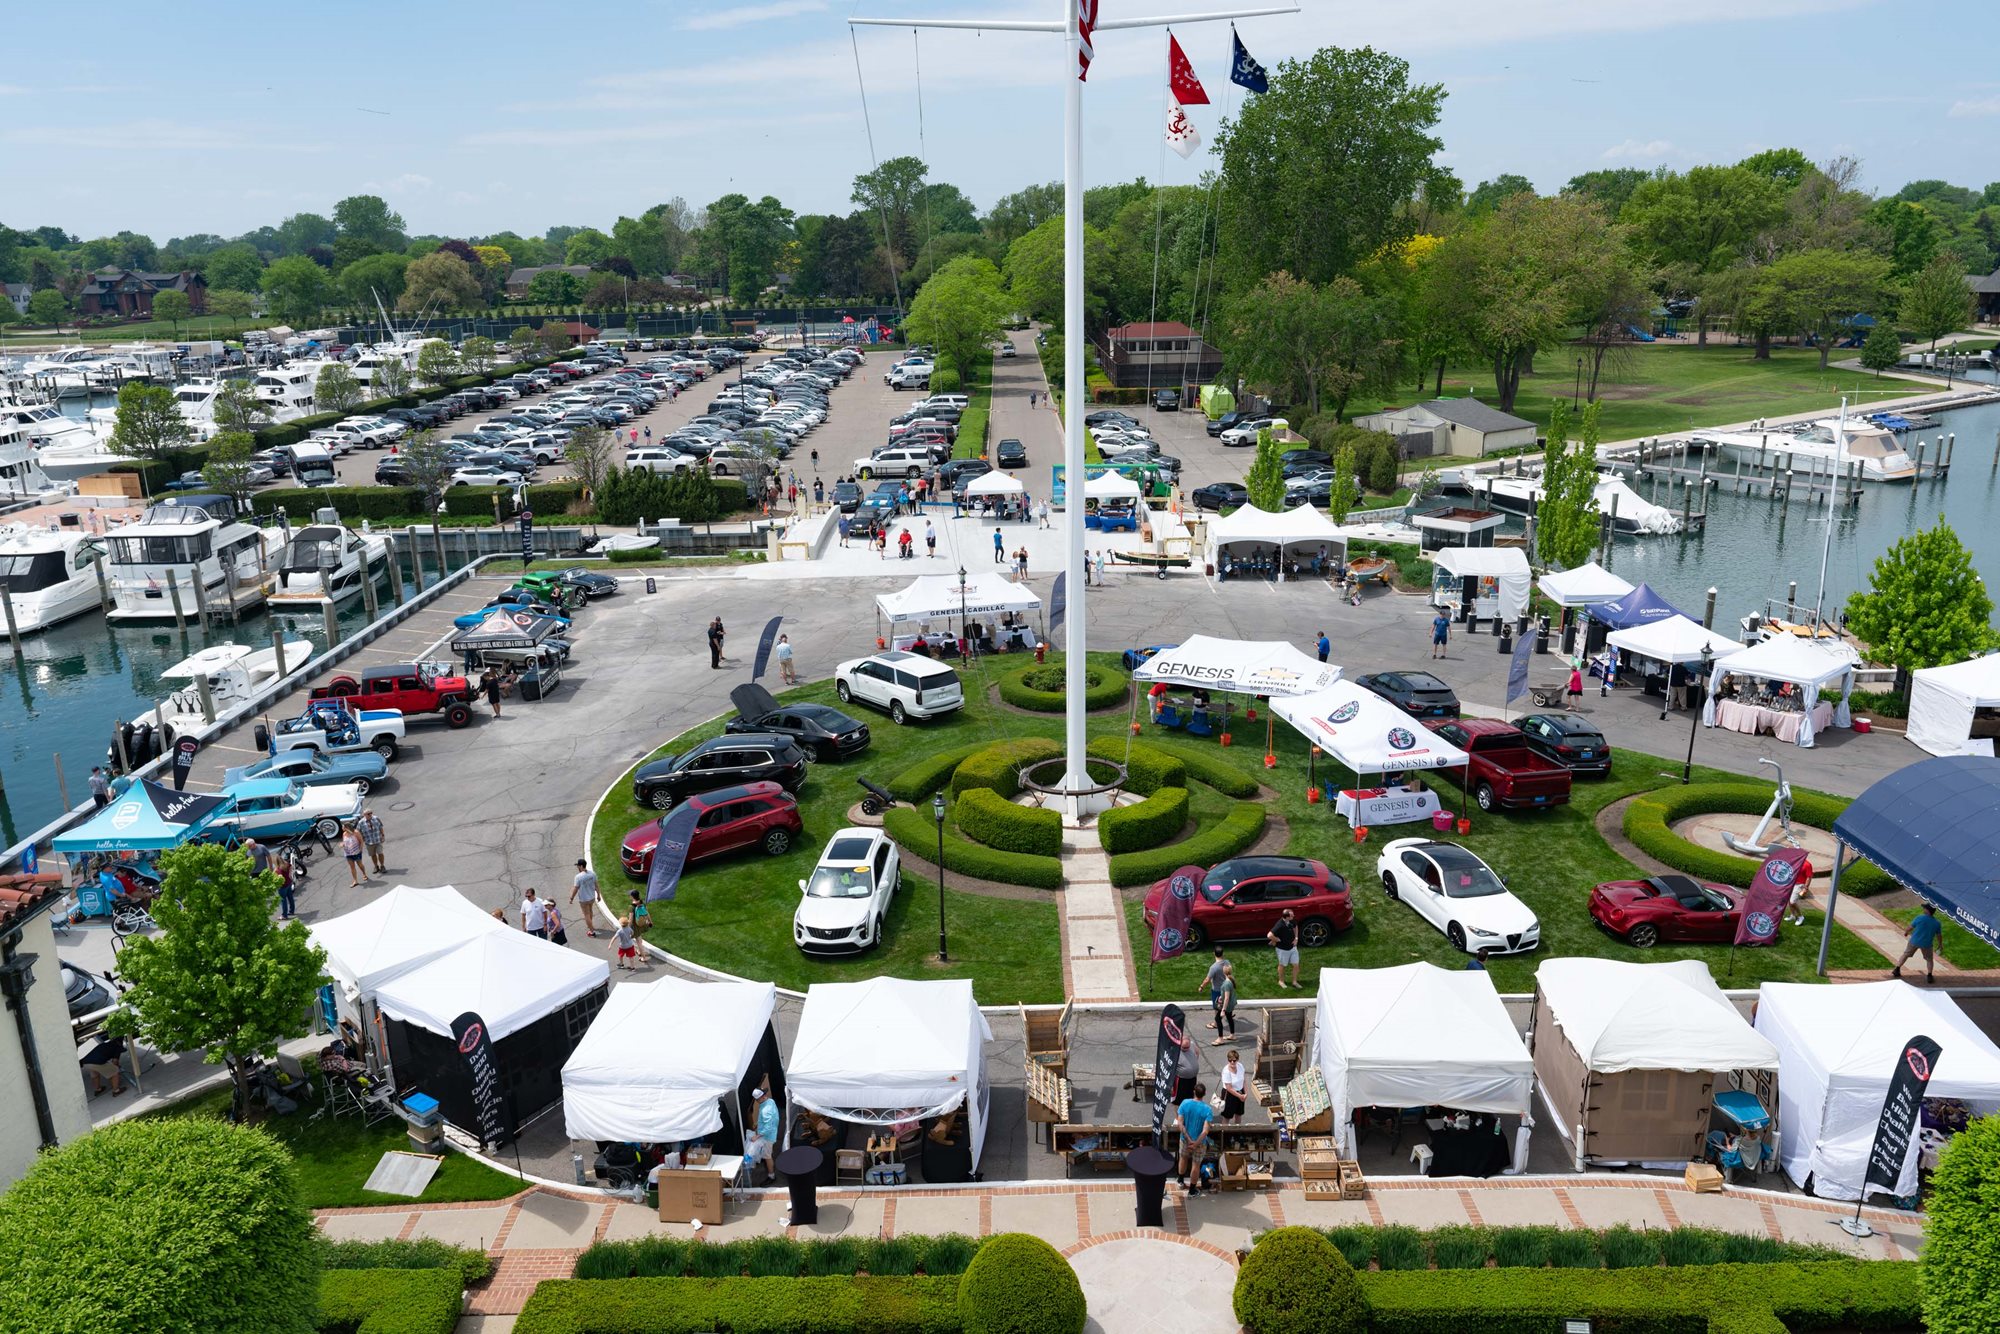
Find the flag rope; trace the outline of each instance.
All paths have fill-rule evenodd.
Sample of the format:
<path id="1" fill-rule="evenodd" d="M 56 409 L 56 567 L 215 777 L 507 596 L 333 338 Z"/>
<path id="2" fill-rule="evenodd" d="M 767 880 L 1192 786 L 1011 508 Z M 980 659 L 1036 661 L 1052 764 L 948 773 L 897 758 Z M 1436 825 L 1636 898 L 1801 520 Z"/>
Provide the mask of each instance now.
<path id="1" fill-rule="evenodd" d="M 879 172 L 880 162 L 872 132 L 872 122 L 868 109 L 864 79 L 858 51 L 858 42 L 854 29 L 850 26 L 850 36 L 865 127 L 873 168 Z M 885 211 L 878 199 L 878 215 L 882 223 L 885 240 L 885 252 L 891 275 L 899 327 L 903 321 L 903 309 L 900 293 L 900 282 L 897 274 L 895 254 Z"/>

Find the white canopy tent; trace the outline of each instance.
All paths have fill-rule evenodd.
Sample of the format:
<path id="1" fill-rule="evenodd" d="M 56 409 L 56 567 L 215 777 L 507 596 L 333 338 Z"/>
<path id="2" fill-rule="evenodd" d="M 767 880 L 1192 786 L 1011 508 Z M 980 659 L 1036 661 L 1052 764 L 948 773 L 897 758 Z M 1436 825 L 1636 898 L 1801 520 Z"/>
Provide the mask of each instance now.
<path id="1" fill-rule="evenodd" d="M 1117 472 L 1106 472 L 1087 480 L 1084 490 L 1085 499 L 1098 502 L 1120 500 L 1138 501 L 1142 492 L 1137 482 Z"/>
<path id="2" fill-rule="evenodd" d="M 374 992 L 381 1013 L 448 1037 L 454 1019 L 468 1011 L 477 1012 L 485 1023 L 490 1040 L 496 1041 L 609 983 L 609 963 L 519 931 L 503 929 L 478 936 L 421 965 L 381 983 Z"/>
<path id="3" fill-rule="evenodd" d="M 1920 1034 L 1936 1040 L 1941 1050 L 1924 1096 L 1965 1101 L 1976 1116 L 2000 1110 L 2000 1048 L 1943 992 L 1922 990 L 1898 979 L 1842 986 L 1766 983 L 1761 989 L 1755 1028 L 1774 1043 L 1779 1055 L 1780 1163 L 1789 1179 L 1802 1187 L 1810 1177 L 1814 1194 L 1829 1199 L 1858 1200 L 1890 1081 L 1910 1038 Z M 1905 1197 L 1916 1193 L 1920 1143 L 1913 1133 L 1894 1194 Z"/>
<path id="4" fill-rule="evenodd" d="M 1285 641 L 1243 641 L 1194 634 L 1186 640 L 1153 656 L 1135 670 L 1134 679 L 1143 682 L 1165 681 L 1195 688 L 1272 697 L 1308 694 L 1325 688 L 1340 678 L 1341 667 L 1319 661 Z"/>
<path id="5" fill-rule="evenodd" d="M 787 1071 L 788 1099 L 834 1119 L 877 1126 L 944 1115 L 962 1104 L 966 1106 L 972 1167 L 977 1169 L 987 1128 L 989 1095 L 984 1046 L 993 1036 L 966 980 L 915 981 L 884 976 L 857 983 L 814 984 L 807 990 Z"/>
<path id="6" fill-rule="evenodd" d="M 1858 664 L 1854 651 L 1842 643 L 1782 633 L 1715 661 L 1702 714 L 1704 725 L 1715 726 L 1715 696 L 1724 674 L 1790 683 L 1798 687 L 1806 704 L 1795 744 L 1809 748 L 1814 742 L 1811 704 L 1817 701 L 1820 689 L 1835 680 L 1841 681 L 1841 697 L 1833 712 L 1832 725 L 1843 728 L 1852 726 L 1850 700 Z"/>
<path id="7" fill-rule="evenodd" d="M 1271 711 L 1356 774 L 1387 773 L 1464 767 L 1468 755 L 1372 692 L 1341 680 L 1311 695 L 1271 699 Z"/>
<path id="8" fill-rule="evenodd" d="M 309 926 L 309 938 L 326 951 L 328 971 L 349 1003 L 372 994 L 381 984 L 431 962 L 481 936 L 511 929 L 466 899 L 452 885 L 426 889 L 400 884 L 357 910 Z"/>
<path id="9" fill-rule="evenodd" d="M 1326 513 L 1306 504 L 1302 504 L 1277 514 L 1248 504 L 1208 523 L 1206 562 L 1217 565 L 1223 548 L 1236 545 L 1269 546 L 1280 551 L 1295 545 L 1311 544 L 1328 546 L 1330 555 L 1344 553 L 1347 539 Z M 1278 578 L 1283 579 L 1282 566 Z"/>
<path id="10" fill-rule="evenodd" d="M 1573 569 L 1542 574 L 1537 581 L 1540 591 L 1558 605 L 1564 607 L 1579 607 L 1614 602 L 1628 595 L 1634 586 L 1593 561 Z"/>
<path id="11" fill-rule="evenodd" d="M 647 984 L 628 983 L 614 989 L 561 1070 L 566 1131 L 570 1139 L 673 1143 L 709 1136 L 722 1127 L 721 1103 L 735 1096 L 770 1028 L 776 992 L 771 983 L 737 982 L 698 983 L 675 977 Z"/>
<path id="12" fill-rule="evenodd" d="M 963 494 L 970 498 L 986 496 L 1019 495 L 1025 494 L 1025 485 L 1010 474 L 994 471 L 989 471 L 978 476 L 967 485 Z"/>
<path id="13" fill-rule="evenodd" d="M 1990 738 L 1976 744 L 1969 738 L 1976 710 L 2000 708 L 2000 653 L 1959 663 L 1917 670 L 1912 675 L 1906 735 L 1909 741 L 1933 755 L 1991 754 L 1994 746 Z"/>
<path id="14" fill-rule="evenodd" d="M 1735 652 L 1741 647 L 1736 641 L 1707 629 L 1685 616 L 1676 615 L 1611 632 L 1605 641 L 1621 654 L 1677 665 L 1699 663 L 1704 648 L 1717 657 Z"/>
<path id="15" fill-rule="evenodd" d="M 1523 550 L 1512 547 L 1444 547 L 1429 554 L 1437 571 L 1432 602 L 1452 607 L 1460 604 L 1463 578 L 1479 579 L 1479 591 L 1474 601 L 1477 615 L 1513 620 L 1525 613 L 1533 577 Z"/>
<path id="16" fill-rule="evenodd" d="M 1443 1106 L 1464 1111 L 1529 1115 L 1533 1088 L 1534 1065 L 1489 975 L 1482 971 L 1449 971 L 1424 962 L 1370 969 L 1321 969 L 1315 1057 L 1332 1099 L 1334 1125 L 1345 1149 L 1351 1152 L 1353 1111 L 1359 1107 Z"/>
<path id="17" fill-rule="evenodd" d="M 968 574 L 962 586 L 956 575 L 922 575 L 903 589 L 876 596 L 878 613 L 893 623 L 912 622 L 1011 612 L 1024 614 L 1041 610 L 1041 599 L 1027 586 L 993 573 Z"/>

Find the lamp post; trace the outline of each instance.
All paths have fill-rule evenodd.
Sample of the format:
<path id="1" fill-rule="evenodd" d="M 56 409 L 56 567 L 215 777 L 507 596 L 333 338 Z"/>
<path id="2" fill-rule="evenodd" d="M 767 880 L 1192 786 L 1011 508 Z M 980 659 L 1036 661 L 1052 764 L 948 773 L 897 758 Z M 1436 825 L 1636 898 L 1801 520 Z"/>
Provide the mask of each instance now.
<path id="1" fill-rule="evenodd" d="M 957 572 L 959 580 L 961 596 L 961 621 L 960 626 L 961 640 L 965 647 L 965 652 L 961 654 L 962 660 L 968 660 L 971 648 L 971 639 L 968 629 L 967 577 L 968 573 L 965 567 L 961 564 Z"/>
<path id="2" fill-rule="evenodd" d="M 1683 772 L 1683 785 L 1691 783 L 1691 765 L 1697 731 L 1700 722 L 1701 710 L 1693 707 L 1691 700 L 1691 717 L 1689 746 Z M 1714 661 L 1714 653 L 1708 645 L 1704 644 L 1699 662 L 1700 673 L 1699 681 L 1705 694 L 1709 677 Z"/>
<path id="3" fill-rule="evenodd" d="M 946 804 L 944 794 L 940 792 L 933 796 L 933 813 L 937 831 L 938 845 L 937 867 L 938 871 L 939 941 L 938 960 L 942 963 L 949 962 L 946 931 L 944 887 L 945 868 L 944 863 L 944 832 L 946 812 Z"/>

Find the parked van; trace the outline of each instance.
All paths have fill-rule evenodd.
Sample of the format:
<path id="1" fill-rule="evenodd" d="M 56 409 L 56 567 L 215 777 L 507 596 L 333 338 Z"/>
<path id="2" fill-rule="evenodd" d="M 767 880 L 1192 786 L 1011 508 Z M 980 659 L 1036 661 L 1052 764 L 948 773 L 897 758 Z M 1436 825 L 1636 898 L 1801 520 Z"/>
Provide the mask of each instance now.
<path id="1" fill-rule="evenodd" d="M 289 446 L 288 452 L 295 484 L 302 487 L 329 487 L 339 485 L 334 457 L 328 447 L 308 439 Z"/>

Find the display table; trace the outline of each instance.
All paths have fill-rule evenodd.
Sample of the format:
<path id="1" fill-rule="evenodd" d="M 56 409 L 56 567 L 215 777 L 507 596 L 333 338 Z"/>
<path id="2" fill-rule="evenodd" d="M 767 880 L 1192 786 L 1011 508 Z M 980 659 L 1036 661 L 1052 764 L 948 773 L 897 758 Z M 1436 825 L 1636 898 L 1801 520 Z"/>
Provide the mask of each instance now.
<path id="1" fill-rule="evenodd" d="M 1716 725 L 1745 734 L 1769 733 L 1788 743 L 1797 743 L 1803 717 L 1801 713 L 1789 710 L 1780 710 L 1732 700 L 1718 700 L 1715 707 Z M 1813 706 L 1812 723 L 1814 735 L 1832 725 L 1833 704 L 1820 700 Z"/>
<path id="2" fill-rule="evenodd" d="M 1461 1176 L 1485 1178 L 1504 1172 L 1511 1164 L 1510 1146 L 1507 1140 L 1489 1127 L 1473 1129 L 1442 1128 L 1429 1132 L 1432 1155 L 1427 1171 L 1429 1177 Z"/>
<path id="3" fill-rule="evenodd" d="M 1410 791 L 1404 788 L 1376 788 L 1340 790 L 1335 799 L 1335 814 L 1346 818 L 1351 826 L 1358 827 L 1429 821 L 1442 808 L 1437 795 L 1427 789 Z"/>

